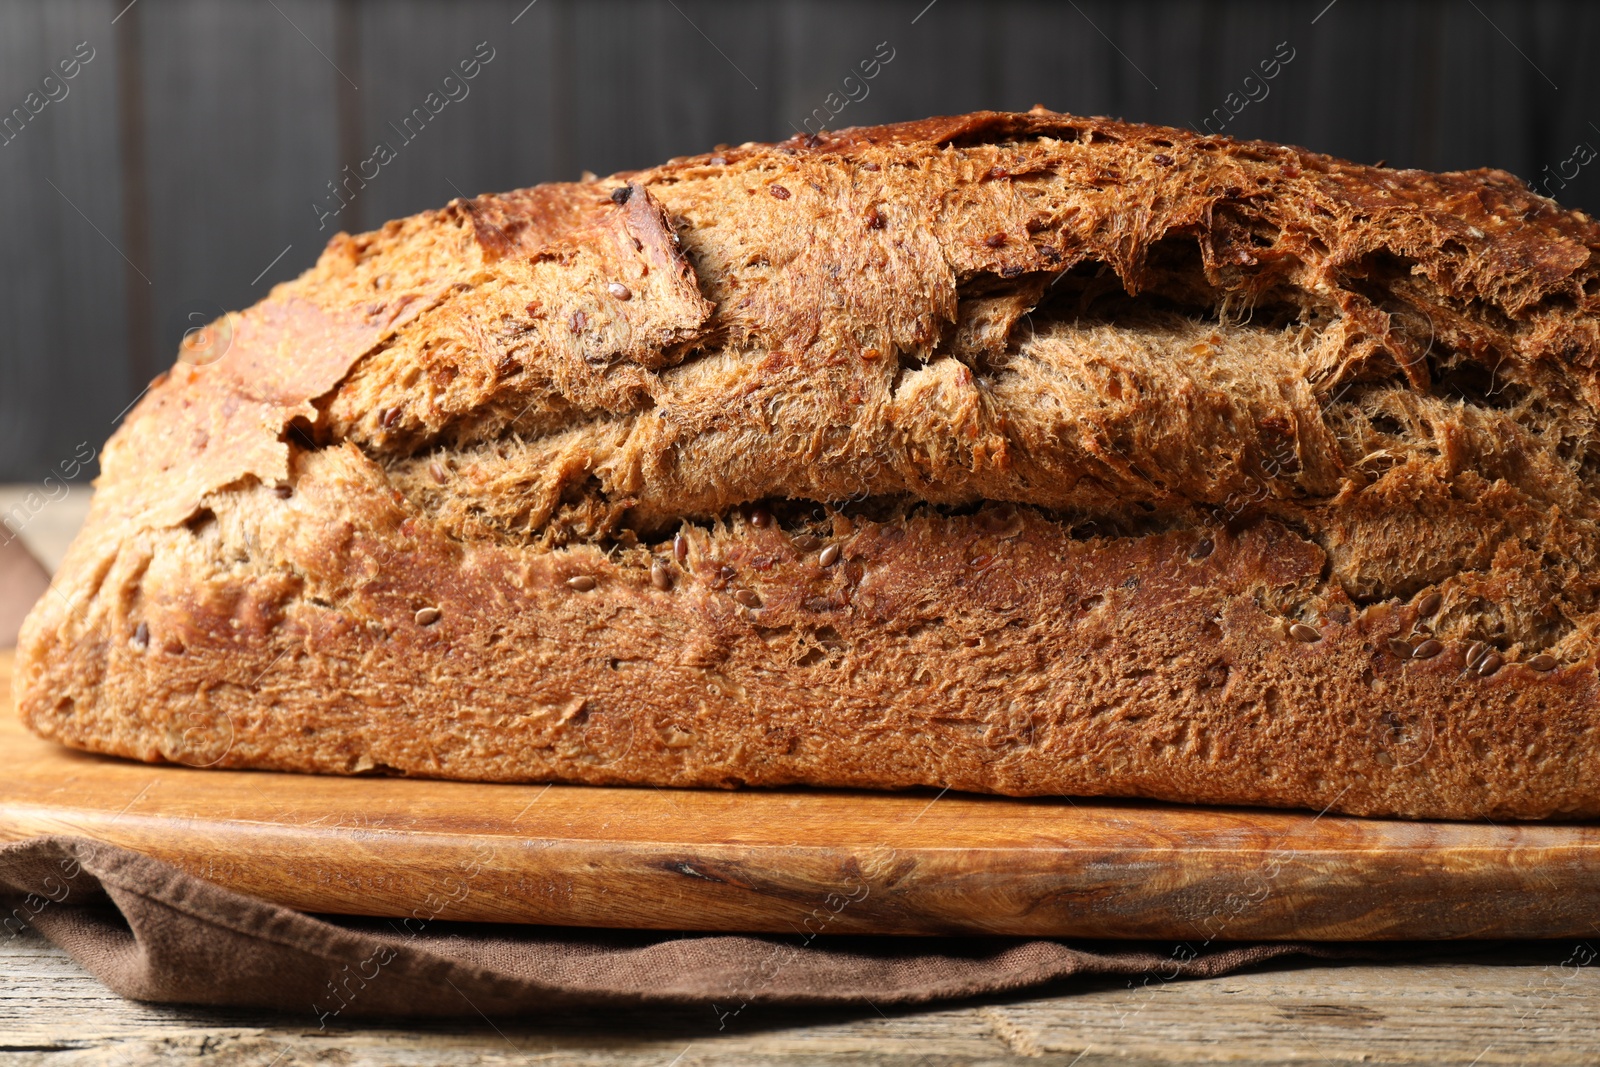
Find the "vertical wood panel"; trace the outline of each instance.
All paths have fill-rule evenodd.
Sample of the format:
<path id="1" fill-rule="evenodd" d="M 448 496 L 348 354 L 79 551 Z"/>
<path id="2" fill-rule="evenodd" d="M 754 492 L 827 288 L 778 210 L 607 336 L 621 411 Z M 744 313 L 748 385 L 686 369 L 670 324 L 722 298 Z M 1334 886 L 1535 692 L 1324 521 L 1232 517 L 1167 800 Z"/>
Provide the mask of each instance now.
<path id="1" fill-rule="evenodd" d="M 842 80 L 858 71 L 859 62 L 872 59 L 879 44 L 886 41 L 894 56 L 868 85 L 868 96 L 858 103 L 849 103 L 834 120 L 833 128 L 914 119 L 933 114 L 951 114 L 978 109 L 994 98 L 998 84 L 996 19 L 980 5 L 943 0 L 924 11 L 925 2 L 865 5 L 828 1 L 787 5 L 781 32 L 786 46 L 779 126 L 770 136 L 788 136 L 834 92 L 842 96 Z"/>
<path id="2" fill-rule="evenodd" d="M 338 172 L 337 98 L 332 5 L 311 0 L 142 0 L 146 147 L 150 165 L 151 273 L 157 302 L 154 345 L 159 366 L 171 364 L 184 330 L 261 299 L 272 283 L 293 276 L 312 262 L 334 227 L 319 233 L 312 204 Z M 294 247 L 263 276 L 270 262 L 290 244 Z"/>
<path id="3" fill-rule="evenodd" d="M 1039 103 L 1050 109 L 1086 115 L 1115 115 L 1119 104 L 1110 67 L 1124 61 L 1095 31 L 1083 14 L 1068 4 L 1025 2 L 1005 5 L 999 35 L 1003 43 L 997 106 L 1021 111 Z"/>
<path id="4" fill-rule="evenodd" d="M 1535 116 L 1514 116 L 1513 121 L 1528 121 L 1539 133 L 1524 177 L 1535 184 L 1546 177 L 1544 169 L 1548 165 L 1559 178 L 1562 163 L 1569 159 L 1580 142 L 1600 152 L 1600 65 L 1594 58 L 1595 41 L 1600 40 L 1600 4 L 1575 4 L 1556 7 L 1545 3 L 1529 13 L 1531 44 L 1522 45 L 1561 87 Z M 1560 203 L 1600 213 L 1600 157 L 1588 163 L 1563 187 L 1558 180 L 1545 185 Z"/>
<path id="5" fill-rule="evenodd" d="M 454 197 L 527 186 L 555 177 L 550 161 L 551 95 L 549 65 L 553 49 L 553 5 L 547 0 L 534 4 L 484 0 L 447 5 L 422 0 L 361 4 L 359 26 L 363 67 L 367 72 L 361 95 L 362 147 L 367 159 L 381 142 L 395 150 L 395 156 L 361 192 L 364 224 L 370 228 L 392 218 L 442 205 Z M 463 79 L 459 63 L 473 61 L 480 44 L 493 56 L 472 79 Z M 424 103 L 431 92 L 445 103 L 435 116 Z M 428 121 L 404 125 L 415 108 L 421 108 Z"/>
<path id="6" fill-rule="evenodd" d="M 131 384 L 138 389 L 155 376 L 157 363 L 154 346 L 154 288 L 147 270 L 152 261 L 150 233 L 149 169 L 144 120 L 145 115 L 142 29 L 143 13 L 134 5 L 122 5 L 112 0 L 115 56 L 117 64 L 115 123 L 117 127 L 118 175 L 123 223 L 120 249 L 125 260 L 124 291 L 126 310 L 124 320 L 128 370 Z"/>
<path id="7" fill-rule="evenodd" d="M 772 31 L 776 12 L 772 6 L 717 0 L 678 0 L 637 3 L 626 0 L 589 0 L 571 5 L 568 74 L 573 108 L 561 118 L 569 124 L 574 166 L 600 174 L 649 166 L 674 156 L 706 152 L 716 144 L 787 136 L 790 131 L 776 122 L 773 77 L 774 51 L 781 46 Z"/>
<path id="8" fill-rule="evenodd" d="M 97 450 L 130 393 L 123 336 L 125 263 L 116 248 L 122 232 L 115 119 L 116 62 L 110 11 L 98 0 L 49 4 L 10 4 L 0 7 L 0 112 L 10 114 L 61 58 L 72 56 L 74 45 L 87 40 L 95 56 L 67 85 L 67 96 L 44 106 L 0 152 L 0 331 L 0 479 L 40 479 L 87 439 Z"/>

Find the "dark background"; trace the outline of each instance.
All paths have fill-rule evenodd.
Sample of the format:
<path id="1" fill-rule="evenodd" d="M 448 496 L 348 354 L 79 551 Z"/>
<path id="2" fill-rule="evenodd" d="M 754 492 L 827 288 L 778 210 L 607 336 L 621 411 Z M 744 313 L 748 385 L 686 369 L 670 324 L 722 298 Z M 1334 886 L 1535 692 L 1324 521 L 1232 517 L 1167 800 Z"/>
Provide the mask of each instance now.
<path id="1" fill-rule="evenodd" d="M 884 41 L 895 56 L 832 127 L 1038 103 L 1062 110 L 1197 127 L 1285 41 L 1295 57 L 1226 126 L 1230 135 L 1288 141 L 1357 160 L 1442 170 L 1497 165 L 1534 182 L 1600 136 L 1595 54 L 1600 6 L 1559 0 L 1463 0 L 1255 2 L 1004 2 L 741 3 L 706 0 L 474 0 L 452 3 L 417 0 L 83 0 L 64 2 L 6 0 L 0 8 L 0 116 L 11 111 L 82 41 L 95 57 L 0 153 L 0 482 L 41 479 L 87 441 L 97 449 L 148 379 L 172 361 L 184 329 L 259 300 L 271 285 L 308 267 L 335 227 L 358 230 L 465 195 L 642 166 L 725 143 L 786 138 Z M 495 52 L 462 100 L 448 104 L 325 230 L 314 207 L 345 164 L 357 162 L 430 92 L 482 41 Z M 1556 197 L 1571 206 L 1600 211 L 1600 163 L 1590 164 Z"/>

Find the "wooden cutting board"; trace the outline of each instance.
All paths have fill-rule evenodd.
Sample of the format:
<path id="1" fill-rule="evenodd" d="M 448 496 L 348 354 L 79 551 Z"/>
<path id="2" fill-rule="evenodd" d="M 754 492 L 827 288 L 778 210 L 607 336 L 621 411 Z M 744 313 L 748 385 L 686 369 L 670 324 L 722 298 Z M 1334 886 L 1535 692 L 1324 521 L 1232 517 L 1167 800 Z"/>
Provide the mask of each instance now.
<path id="1" fill-rule="evenodd" d="M 378 778 L 340 778 L 150 765 L 72 751 L 35 738 L 9 712 L 9 654 L 0 654 L 0 841 L 51 833 L 83 835 L 144 852 L 238 891 L 313 912 L 614 927 L 795 933 L 995 934 L 1188 940 L 1592 937 L 1600 911 L 1600 826 L 1405 822 L 1247 809 L 1200 808 L 1151 803 L 797 790 L 739 792 L 481 784 Z"/>

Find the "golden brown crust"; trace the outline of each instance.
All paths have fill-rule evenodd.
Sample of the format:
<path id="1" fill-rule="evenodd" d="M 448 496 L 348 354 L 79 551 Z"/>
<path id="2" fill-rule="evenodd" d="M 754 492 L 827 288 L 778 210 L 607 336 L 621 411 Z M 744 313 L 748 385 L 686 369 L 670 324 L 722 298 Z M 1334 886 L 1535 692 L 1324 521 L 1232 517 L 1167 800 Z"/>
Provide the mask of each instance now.
<path id="1" fill-rule="evenodd" d="M 1595 763 L 1597 590 L 1596 225 L 1493 171 L 1439 175 L 1359 167 L 1301 150 L 1040 111 L 945 118 L 729 150 L 615 178 L 475 198 L 332 243 L 315 269 L 229 321 L 232 345 L 217 364 L 175 367 L 108 444 L 92 517 L 58 579 L 74 607 L 41 603 L 23 636 L 20 707 L 33 729 L 73 744 L 145 758 L 348 773 L 375 769 L 447 777 L 712 784 L 932 785 L 1013 793 L 1098 793 L 1438 817 L 1600 815 Z"/>

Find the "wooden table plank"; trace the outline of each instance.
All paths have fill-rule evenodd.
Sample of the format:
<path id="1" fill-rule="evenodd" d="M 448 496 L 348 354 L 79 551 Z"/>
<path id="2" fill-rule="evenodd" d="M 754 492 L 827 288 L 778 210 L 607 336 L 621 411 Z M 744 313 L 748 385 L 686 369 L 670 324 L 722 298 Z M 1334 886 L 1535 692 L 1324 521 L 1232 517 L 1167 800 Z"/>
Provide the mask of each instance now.
<path id="1" fill-rule="evenodd" d="M 227 1064 L 425 1064 L 738 1065 L 834 1064 L 923 1065 L 1080 1064 L 1157 1065 L 1224 1062 L 1237 1065 L 1349 1063 L 1382 1064 L 1593 1064 L 1600 1056 L 1600 973 L 1571 942 L 1521 945 L 1491 957 L 1396 964 L 1282 965 L 1217 979 L 1129 985 L 1122 980 L 1064 984 L 1036 996 L 1017 996 L 907 1011 L 748 1008 L 722 1032 L 710 1004 L 664 1011 L 567 1013 L 545 1020 L 441 1020 L 317 1029 L 314 1017 L 233 1010 L 197 1010 L 126 1002 L 105 991 L 61 952 L 29 933 L 0 945 L 0 1061 L 11 1067 L 76 1067 L 80 1064 L 134 1065 L 204 1052 Z"/>

